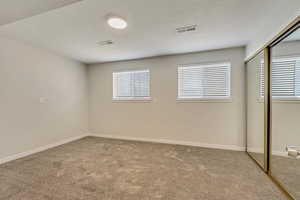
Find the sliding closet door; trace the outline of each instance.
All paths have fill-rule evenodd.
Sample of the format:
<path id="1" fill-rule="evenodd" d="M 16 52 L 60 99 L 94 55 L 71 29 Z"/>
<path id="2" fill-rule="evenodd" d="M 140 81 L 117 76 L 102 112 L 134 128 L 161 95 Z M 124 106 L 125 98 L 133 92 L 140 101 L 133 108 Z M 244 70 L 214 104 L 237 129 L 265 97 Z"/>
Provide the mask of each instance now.
<path id="1" fill-rule="evenodd" d="M 271 48 L 271 69 L 272 103 L 271 116 L 272 122 L 271 159 L 270 157 L 271 174 L 287 192 L 291 194 L 295 199 L 300 200 L 300 158 L 299 154 L 300 150 L 300 29 L 298 29 L 283 40 Z"/>
<path id="2" fill-rule="evenodd" d="M 265 168 L 265 151 L 264 147 L 265 147 L 264 143 L 265 139 L 264 132 L 264 99 L 263 95 L 264 85 L 263 79 L 264 71 L 263 64 L 264 66 L 264 53 L 263 51 L 248 62 L 246 66 L 247 92 L 247 151 L 252 158 L 257 161 L 258 164 L 263 168 Z"/>

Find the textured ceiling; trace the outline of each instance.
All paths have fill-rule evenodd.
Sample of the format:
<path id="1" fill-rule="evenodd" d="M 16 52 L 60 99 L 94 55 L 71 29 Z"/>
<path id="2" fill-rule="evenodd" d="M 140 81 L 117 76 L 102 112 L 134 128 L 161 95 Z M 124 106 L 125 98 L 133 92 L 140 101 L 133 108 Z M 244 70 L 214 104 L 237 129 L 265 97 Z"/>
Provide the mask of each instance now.
<path id="1" fill-rule="evenodd" d="M 265 30 L 270 31 L 268 27 L 274 23 L 281 23 L 282 18 L 275 20 L 278 13 L 289 15 L 300 7 L 300 0 L 289 0 L 289 4 L 281 0 L 253 0 L 249 1 L 241 0 L 86 0 L 42 14 L 0 27 L 0 36 L 21 40 L 39 47 L 43 47 L 55 52 L 86 63 L 104 62 L 162 55 L 208 50 L 238 46 L 244 46 L 253 40 Z M 127 19 L 129 25 L 126 30 L 114 30 L 107 26 L 105 16 L 111 13 L 119 15 Z M 178 27 L 197 23 L 197 31 L 179 34 L 174 30 Z M 114 40 L 114 45 L 100 46 L 96 43 L 106 40 Z M 65 1 L 51 0 L 51 2 L 69 2 Z"/>
<path id="2" fill-rule="evenodd" d="M 77 2 L 82 0 L 20 0 L 1 0 L 0 13 L 0 25 L 2 25 L 12 23 L 18 20 L 26 18 L 49 11 L 58 8 Z"/>

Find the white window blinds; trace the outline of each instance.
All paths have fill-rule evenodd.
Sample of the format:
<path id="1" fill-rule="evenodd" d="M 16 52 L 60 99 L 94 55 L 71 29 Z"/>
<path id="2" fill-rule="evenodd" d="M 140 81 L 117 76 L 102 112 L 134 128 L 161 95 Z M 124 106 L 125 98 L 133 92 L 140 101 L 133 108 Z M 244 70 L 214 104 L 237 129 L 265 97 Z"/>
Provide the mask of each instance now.
<path id="1" fill-rule="evenodd" d="M 274 59 L 272 62 L 272 95 L 274 98 L 291 99 L 296 98 L 300 98 L 300 58 L 286 58 L 284 59 Z M 262 61 L 260 69 L 260 97 L 262 98 L 264 95 L 264 64 Z"/>
<path id="2" fill-rule="evenodd" d="M 217 63 L 219 64 L 201 65 L 195 65 L 180 67 L 178 69 L 178 99 L 226 99 L 230 98 L 231 94 L 230 83 L 230 74 L 231 70 L 230 63 Z"/>
<path id="3" fill-rule="evenodd" d="M 113 99 L 118 100 L 137 100 L 150 99 L 150 83 L 149 70 L 143 70 L 139 71 L 135 71 L 117 72 L 113 72 Z"/>

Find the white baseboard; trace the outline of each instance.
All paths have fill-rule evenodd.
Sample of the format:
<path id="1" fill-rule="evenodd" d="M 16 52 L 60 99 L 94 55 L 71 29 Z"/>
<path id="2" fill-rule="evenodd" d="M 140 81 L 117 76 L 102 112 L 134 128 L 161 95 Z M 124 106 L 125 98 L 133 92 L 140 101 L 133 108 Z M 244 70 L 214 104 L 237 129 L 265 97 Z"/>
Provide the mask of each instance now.
<path id="1" fill-rule="evenodd" d="M 96 134 L 89 134 L 89 136 L 99 137 L 112 139 L 116 139 L 134 141 L 151 142 L 156 143 L 169 144 L 182 145 L 189 146 L 200 147 L 216 149 L 232 150 L 237 151 L 245 151 L 245 147 L 238 146 L 234 145 L 228 145 L 212 144 L 195 142 L 185 141 L 174 140 L 164 139 L 158 139 L 140 138 L 134 137 L 120 136 L 114 135 Z"/>
<path id="2" fill-rule="evenodd" d="M 83 134 L 85 135 L 82 135 L 70 138 L 54 143 L 39 147 L 35 149 L 29 151 L 23 152 L 9 156 L 2 158 L 0 158 L 0 164 L 2 164 L 11 161 L 28 156 L 39 152 L 44 151 L 48 149 L 62 145 L 73 141 L 78 140 L 85 137 L 90 136 L 87 134 Z"/>
<path id="3" fill-rule="evenodd" d="M 199 147 L 209 148 L 216 149 L 232 150 L 237 151 L 245 151 L 245 147 L 233 145 L 210 144 L 206 143 L 195 142 L 164 139 L 159 139 L 141 138 L 135 137 L 123 136 L 104 134 L 93 134 L 89 133 L 91 134 L 85 134 L 78 136 L 70 138 L 54 143 L 39 147 L 35 149 L 29 151 L 23 152 L 2 158 L 0 158 L 0 164 L 1 164 L 21 158 L 40 152 L 59 146 L 64 144 L 84 138 L 89 136 L 105 138 L 112 139 L 117 139 L 131 141 L 135 141 L 150 142 L 155 143 L 170 144 L 181 145 Z M 248 151 L 256 153 L 263 153 L 263 149 L 255 148 L 248 148 Z M 275 155 L 280 156 L 287 157 L 287 153 L 285 152 L 277 151 L 273 151 L 272 154 Z"/>
<path id="4" fill-rule="evenodd" d="M 279 151 L 272 151 L 272 155 L 280 156 L 285 157 L 289 157 L 287 152 Z"/>
<path id="5" fill-rule="evenodd" d="M 254 148 L 248 147 L 247 150 L 249 152 L 255 153 L 262 154 L 264 153 L 264 149 L 262 148 Z"/>
<path id="6" fill-rule="evenodd" d="M 282 151 L 272 151 L 272 155 L 284 157 L 289 157 L 287 153 L 288 152 Z M 260 148 L 248 148 L 248 152 L 263 154 L 264 153 L 264 149 Z"/>
<path id="7" fill-rule="evenodd" d="M 230 150 L 239 151 L 245 151 L 245 147 L 243 147 L 232 145 L 209 144 L 205 143 L 193 142 L 187 141 L 183 141 L 164 139 L 157 139 L 141 138 L 122 136 L 111 135 L 97 134 L 84 134 L 82 135 L 70 138 L 54 143 L 39 147 L 35 149 L 28 151 L 19 153 L 9 156 L 2 158 L 0 158 L 0 164 L 1 164 L 15 160 L 40 152 L 59 146 L 70 142 L 75 141 L 88 136 L 107 138 L 134 141 L 151 142 L 155 143 L 170 144 L 182 145 L 189 146 L 200 147 L 218 149 Z"/>

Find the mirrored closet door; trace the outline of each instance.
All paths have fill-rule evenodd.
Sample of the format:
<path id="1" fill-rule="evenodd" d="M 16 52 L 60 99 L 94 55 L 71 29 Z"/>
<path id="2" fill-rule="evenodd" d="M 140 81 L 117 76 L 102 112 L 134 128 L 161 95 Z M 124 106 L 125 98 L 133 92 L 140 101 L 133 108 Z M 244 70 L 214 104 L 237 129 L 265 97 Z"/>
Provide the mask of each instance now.
<path id="1" fill-rule="evenodd" d="M 264 170 L 265 166 L 264 160 L 265 162 L 264 135 L 264 99 L 262 90 L 264 89 L 261 81 L 263 77 L 264 71 L 263 64 L 264 66 L 264 51 L 262 51 L 248 62 L 247 63 L 246 68 L 247 90 L 246 88 L 247 94 L 246 93 L 247 107 L 247 152 Z"/>
<path id="2" fill-rule="evenodd" d="M 300 200 L 300 120 L 300 28 L 298 28 L 289 33 L 285 38 L 271 47 L 271 89 L 272 87 L 271 116 L 272 123 L 271 132 L 271 143 L 270 172 L 272 177 L 295 199 Z"/>

